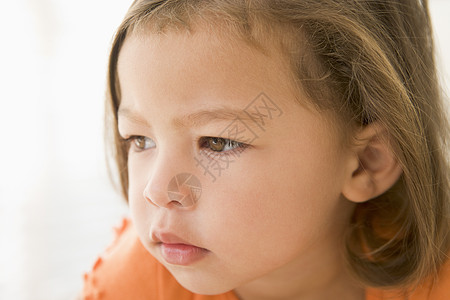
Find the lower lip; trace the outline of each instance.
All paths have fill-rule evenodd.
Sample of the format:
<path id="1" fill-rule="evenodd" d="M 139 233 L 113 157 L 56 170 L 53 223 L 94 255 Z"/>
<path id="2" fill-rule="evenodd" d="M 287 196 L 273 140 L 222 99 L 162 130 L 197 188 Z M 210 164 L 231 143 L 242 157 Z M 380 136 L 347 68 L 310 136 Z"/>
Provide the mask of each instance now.
<path id="1" fill-rule="evenodd" d="M 190 245 L 182 244 L 169 244 L 163 243 L 160 244 L 161 248 L 161 253 L 163 257 L 169 264 L 180 265 L 186 266 L 191 264 L 203 258 L 207 255 L 209 251 L 205 249 Z"/>

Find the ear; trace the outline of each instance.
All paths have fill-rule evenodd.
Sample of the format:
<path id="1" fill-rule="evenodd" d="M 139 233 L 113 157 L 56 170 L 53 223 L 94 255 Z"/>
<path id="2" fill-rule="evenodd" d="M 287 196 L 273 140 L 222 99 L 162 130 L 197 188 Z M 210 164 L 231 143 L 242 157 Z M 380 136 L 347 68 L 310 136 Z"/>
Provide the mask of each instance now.
<path id="1" fill-rule="evenodd" d="M 343 187 L 342 193 L 348 200 L 358 203 L 366 201 L 381 195 L 396 183 L 402 173 L 402 170 L 389 143 L 389 135 L 386 129 L 380 124 L 375 122 L 366 126 L 358 132 L 355 137 L 356 143 L 352 148 L 349 163 L 349 170 L 345 177 L 347 177 Z"/>

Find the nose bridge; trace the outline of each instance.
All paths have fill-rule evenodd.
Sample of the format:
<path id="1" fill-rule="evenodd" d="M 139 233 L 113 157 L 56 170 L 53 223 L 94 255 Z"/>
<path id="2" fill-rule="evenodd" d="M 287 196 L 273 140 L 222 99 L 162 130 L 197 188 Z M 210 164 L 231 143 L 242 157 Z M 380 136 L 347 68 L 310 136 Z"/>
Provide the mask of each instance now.
<path id="1" fill-rule="evenodd" d="M 148 173 L 148 177 L 143 194 L 144 198 L 152 204 L 159 207 L 193 207 L 197 202 L 201 193 L 201 185 L 199 179 L 193 174 L 189 172 L 190 161 L 194 159 L 189 159 L 189 153 L 178 150 L 174 147 L 173 149 L 157 153 L 154 163 Z"/>

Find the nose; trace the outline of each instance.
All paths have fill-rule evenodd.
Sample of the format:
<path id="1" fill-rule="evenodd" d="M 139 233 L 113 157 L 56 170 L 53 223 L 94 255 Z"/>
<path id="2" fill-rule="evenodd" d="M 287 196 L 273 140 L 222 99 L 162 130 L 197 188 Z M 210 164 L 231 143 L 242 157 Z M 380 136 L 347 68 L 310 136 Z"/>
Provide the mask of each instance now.
<path id="1" fill-rule="evenodd" d="M 145 176 L 146 180 L 143 192 L 144 199 L 154 206 L 164 208 L 193 208 L 198 202 L 202 193 L 202 186 L 198 177 L 189 170 L 196 170 L 195 161 L 193 158 L 193 152 L 188 150 L 182 151 L 179 149 L 189 149 L 190 140 L 182 138 L 177 134 L 167 138 L 167 144 L 160 140 L 160 151 L 155 152 L 153 156 L 147 160 L 141 162 L 144 162 L 140 167 L 140 174 Z"/>
<path id="2" fill-rule="evenodd" d="M 168 194 L 169 199 L 173 202 L 184 207 L 189 207 L 195 205 L 198 201 L 200 197 L 201 193 L 201 184 L 199 180 L 195 175 L 188 173 L 179 173 L 172 178 L 169 183 L 167 188 Z"/>
<path id="3" fill-rule="evenodd" d="M 149 180 L 145 189 L 144 190 L 144 197 L 147 201 L 156 206 L 169 208 L 174 206 L 187 208 L 195 205 L 198 201 L 201 195 L 202 189 L 200 181 L 194 174 L 188 173 L 179 173 L 172 177 L 168 183 L 165 191 L 155 188 L 155 180 Z M 155 191 L 159 190 L 159 192 Z"/>

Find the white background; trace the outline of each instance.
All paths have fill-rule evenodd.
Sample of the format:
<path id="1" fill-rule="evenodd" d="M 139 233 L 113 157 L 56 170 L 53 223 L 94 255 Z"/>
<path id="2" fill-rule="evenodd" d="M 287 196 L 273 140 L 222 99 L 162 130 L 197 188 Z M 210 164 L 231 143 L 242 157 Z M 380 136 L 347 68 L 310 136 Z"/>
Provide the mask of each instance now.
<path id="1" fill-rule="evenodd" d="M 95 259 L 113 239 L 112 226 L 118 225 L 121 217 L 127 214 L 126 205 L 108 181 L 104 157 L 103 134 L 103 103 L 108 52 L 114 32 L 132 1 L 82 0 L 75 1 L 61 0 L 1 0 L 0 5 L 0 300 L 14 299 L 47 300 L 72 299 L 82 287 L 82 274 L 90 269 Z M 450 68 L 450 0 L 431 0 L 431 10 L 435 30 L 441 79 L 448 92 Z"/>

